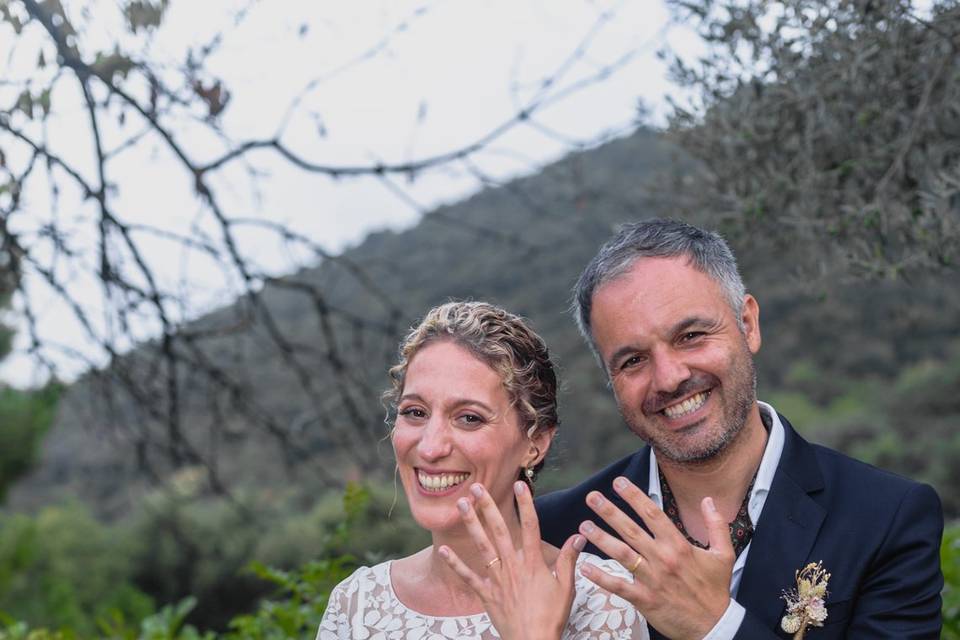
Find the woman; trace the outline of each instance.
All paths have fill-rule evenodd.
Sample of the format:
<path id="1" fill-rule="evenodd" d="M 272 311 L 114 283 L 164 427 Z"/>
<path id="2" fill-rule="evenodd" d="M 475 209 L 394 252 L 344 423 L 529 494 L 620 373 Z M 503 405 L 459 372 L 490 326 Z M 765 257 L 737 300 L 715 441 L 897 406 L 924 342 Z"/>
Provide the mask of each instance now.
<path id="1" fill-rule="evenodd" d="M 394 422 L 391 436 L 399 473 L 415 521 L 432 533 L 432 545 L 414 555 L 358 570 L 332 591 L 317 640 L 348 638 L 395 638 L 409 640 L 444 638 L 551 638 L 570 637 L 649 638 L 644 621 L 627 602 L 614 597 L 580 575 L 575 566 L 588 561 L 629 580 L 629 574 L 617 563 L 580 553 L 586 539 L 573 535 L 559 550 L 540 540 L 531 488 L 555 433 L 557 421 L 557 380 L 544 343 L 520 318 L 483 302 L 454 302 L 435 307 L 401 344 L 399 363 L 390 370 L 393 388 L 385 394 Z"/>

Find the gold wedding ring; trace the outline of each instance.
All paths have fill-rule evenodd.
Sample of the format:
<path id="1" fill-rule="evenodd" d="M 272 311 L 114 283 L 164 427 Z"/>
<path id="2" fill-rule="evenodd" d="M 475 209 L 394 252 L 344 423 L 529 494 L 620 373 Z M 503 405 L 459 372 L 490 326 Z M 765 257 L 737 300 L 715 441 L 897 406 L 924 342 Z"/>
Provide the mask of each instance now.
<path id="1" fill-rule="evenodd" d="M 495 557 L 495 558 L 489 561 L 485 566 L 486 569 L 488 569 L 493 565 L 496 563 L 501 561 L 500 557 Z"/>
<path id="2" fill-rule="evenodd" d="M 637 569 L 640 565 L 643 560 L 643 556 L 638 554 L 637 558 L 629 570 L 631 574 L 635 574 L 635 573 Z"/>

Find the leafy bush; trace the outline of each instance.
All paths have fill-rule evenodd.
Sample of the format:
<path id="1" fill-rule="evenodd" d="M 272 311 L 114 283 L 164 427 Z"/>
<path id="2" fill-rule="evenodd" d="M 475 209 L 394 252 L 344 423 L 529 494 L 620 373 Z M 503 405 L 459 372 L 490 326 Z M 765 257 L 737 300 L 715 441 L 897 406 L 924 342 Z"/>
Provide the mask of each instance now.
<path id="1" fill-rule="evenodd" d="M 349 485 L 343 500 L 340 522 L 327 536 L 320 559 L 310 562 L 293 571 L 282 571 L 254 562 L 248 570 L 277 589 L 275 596 L 260 603 L 255 612 L 233 617 L 226 633 L 200 632 L 186 620 L 197 605 L 197 598 L 188 597 L 144 618 L 116 605 L 116 599 L 104 598 L 115 607 L 109 612 L 102 611 L 97 623 L 97 631 L 101 637 L 120 638 L 127 640 L 276 640 L 291 638 L 314 638 L 327 604 L 327 597 L 334 586 L 355 570 L 358 562 L 354 556 L 335 551 L 348 545 L 365 518 L 371 501 L 369 490 L 356 485 Z M 0 614 L 0 640 L 72 640 L 76 638 L 94 637 L 94 631 L 74 608 L 67 608 L 63 622 L 53 622 L 64 630 L 32 629 L 28 623 Z M 99 534 L 88 523 L 89 515 L 71 516 L 82 524 L 79 532 L 96 540 Z M 29 530 L 37 525 L 26 516 L 14 518 L 19 530 Z M 25 576 L 24 582 L 39 587 L 50 582 L 47 577 Z M 101 549 L 97 554 L 88 556 L 101 562 L 111 554 Z M 78 582 L 64 581 L 68 589 L 73 589 Z M 40 619 L 30 618 L 30 622 L 39 623 Z"/>
<path id="2" fill-rule="evenodd" d="M 96 522 L 87 511 L 75 504 L 46 508 L 34 517 L 20 515 L 0 517 L 0 611 L 16 612 L 18 618 L 31 624 L 43 624 L 53 628 L 68 628 L 81 635 L 89 635 L 95 631 L 94 619 L 112 614 L 138 620 L 153 611 L 152 600 L 132 585 L 130 573 L 131 548 L 117 541 L 108 528 Z"/>
<path id="3" fill-rule="evenodd" d="M 0 502 L 3 502 L 7 489 L 12 483 L 29 470 L 34 463 L 40 442 L 53 420 L 62 387 L 53 381 L 43 388 L 33 391 L 22 391 L 0 386 L 0 423 L 3 427 L 0 431 Z"/>
<path id="4" fill-rule="evenodd" d="M 941 550 L 941 560 L 945 581 L 945 587 L 943 593 L 943 605 L 944 623 L 941 637 L 946 640 L 960 640 L 960 524 L 954 524 L 946 529 Z"/>

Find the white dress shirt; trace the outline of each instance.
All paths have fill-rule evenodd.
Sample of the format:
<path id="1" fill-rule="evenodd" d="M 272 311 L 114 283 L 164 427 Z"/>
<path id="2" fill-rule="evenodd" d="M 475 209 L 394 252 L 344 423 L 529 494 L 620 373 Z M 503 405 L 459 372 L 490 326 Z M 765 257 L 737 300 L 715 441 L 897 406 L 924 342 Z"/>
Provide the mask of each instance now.
<path id="1" fill-rule="evenodd" d="M 775 410 L 768 404 L 758 401 L 759 410 L 769 418 L 770 427 L 766 445 L 748 503 L 748 512 L 756 530 L 760 525 L 760 516 L 780 460 L 784 444 L 784 429 Z M 704 640 L 732 640 L 741 624 L 746 611 L 735 599 L 752 542 L 750 542 L 737 558 L 733 568 L 730 586 L 731 598 L 726 611 Z M 656 455 L 651 447 L 648 489 L 648 496 L 662 509 L 663 502 Z"/>

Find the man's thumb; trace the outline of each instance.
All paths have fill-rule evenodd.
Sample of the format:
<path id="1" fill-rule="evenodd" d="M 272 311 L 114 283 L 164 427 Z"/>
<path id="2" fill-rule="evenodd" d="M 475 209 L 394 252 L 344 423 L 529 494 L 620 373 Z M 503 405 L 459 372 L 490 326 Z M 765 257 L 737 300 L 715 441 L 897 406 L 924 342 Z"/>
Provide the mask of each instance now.
<path id="1" fill-rule="evenodd" d="M 709 543 L 711 551 L 718 552 L 732 557 L 734 554 L 729 532 L 729 524 L 725 522 L 722 516 L 719 512 L 712 498 L 708 496 L 703 499 L 701 503 L 701 509 L 708 531 Z"/>

